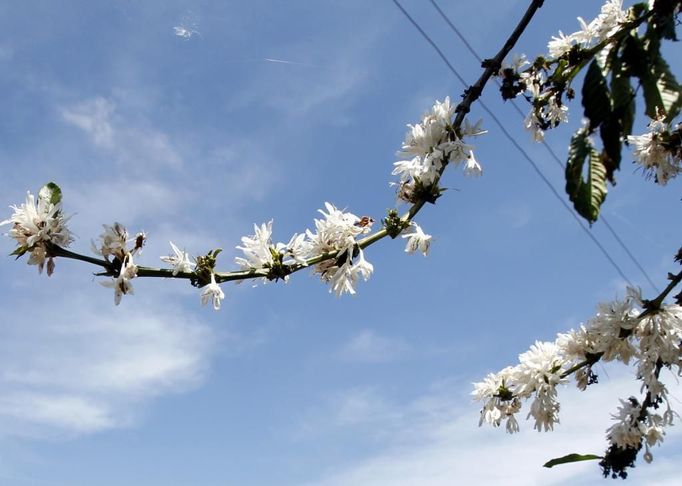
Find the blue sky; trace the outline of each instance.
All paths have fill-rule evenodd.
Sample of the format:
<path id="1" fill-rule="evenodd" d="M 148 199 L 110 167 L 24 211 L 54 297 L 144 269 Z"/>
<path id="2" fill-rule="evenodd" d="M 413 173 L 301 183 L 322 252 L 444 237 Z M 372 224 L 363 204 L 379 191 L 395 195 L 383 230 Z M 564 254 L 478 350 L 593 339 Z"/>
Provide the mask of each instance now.
<path id="1" fill-rule="evenodd" d="M 434 239 L 429 257 L 405 255 L 401 241 L 383 241 L 366 252 L 376 271 L 355 296 L 335 297 L 315 277 L 299 272 L 287 285 L 223 285 L 227 296 L 220 313 L 200 306 L 198 291 L 182 281 L 135 280 L 135 293 L 115 308 L 110 290 L 98 285 L 89 266 L 60 260 L 51 279 L 6 256 L 0 263 L 0 484 L 68 486 L 93 485 L 443 485 L 455 483 L 582 484 L 601 481 L 596 463 L 542 470 L 542 462 L 567 452 L 603 452 L 604 432 L 618 399 L 638 392 L 627 370 L 603 369 L 599 385 L 581 394 L 566 387 L 558 431 L 539 435 L 525 422 L 518 437 L 478 427 L 478 405 L 470 401 L 471 382 L 514 361 L 536 339 L 547 340 L 591 317 L 597 302 L 623 295 L 624 282 L 493 124 L 483 117 L 489 135 L 478 139 L 476 154 L 485 175 L 473 181 L 452 170 L 442 181 L 451 190 L 416 219 Z M 139 263 L 156 267 L 172 241 L 196 255 L 221 246 L 220 269 L 232 269 L 240 236 L 252 234 L 252 225 L 274 219 L 275 238 L 283 241 L 310 226 L 325 201 L 378 220 L 395 204 L 390 172 L 405 131 L 437 99 L 458 98 L 463 88 L 390 1 L 134 1 L 72 2 L 5 2 L 0 5 L 0 89 L 4 114 L 0 121 L 0 203 L 10 206 L 51 179 L 61 185 L 78 251 L 85 253 L 103 225 L 119 221 L 133 232 L 145 230 L 150 238 Z M 626 157 L 603 211 L 660 288 L 680 242 L 678 181 L 657 188 L 632 167 Z M 483 15 L 480 4 L 442 1 L 442 7 L 484 57 L 496 52 L 527 2 L 490 0 Z M 530 56 L 542 53 L 551 34 L 577 29 L 576 16 L 594 17 L 599 5 L 585 1 L 547 2 L 517 47 Z M 471 83 L 481 70 L 426 1 L 403 2 Z M 675 427 L 651 465 L 642 464 L 632 471 L 630 484 L 674 484 L 682 455 Z M 489 88 L 484 97 L 560 190 L 563 175 L 541 145 L 533 145 L 516 114 Z M 654 292 L 599 222 L 592 230 L 631 279 L 650 297 Z M 569 125 L 548 134 L 548 143 L 563 157 L 571 132 L 580 123 L 580 105 L 572 104 Z M 10 254 L 14 242 L 3 237 L 0 252 Z M 193 31 L 189 39 L 175 35 L 174 26 Z M 475 106 L 471 118 L 483 116 Z"/>

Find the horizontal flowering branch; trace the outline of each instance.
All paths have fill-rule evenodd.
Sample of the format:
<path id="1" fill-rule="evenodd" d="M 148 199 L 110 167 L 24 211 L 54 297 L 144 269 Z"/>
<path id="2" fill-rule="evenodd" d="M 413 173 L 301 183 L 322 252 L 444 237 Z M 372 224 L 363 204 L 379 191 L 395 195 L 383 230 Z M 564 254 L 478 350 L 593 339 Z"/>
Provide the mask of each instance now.
<path id="1" fill-rule="evenodd" d="M 320 210 L 324 218 L 315 220 L 316 230 L 294 235 L 287 244 L 271 242 L 272 222 L 254 227 L 255 235 L 242 238 L 242 245 L 237 247 L 245 255 L 235 260 L 242 270 L 225 272 L 215 270 L 219 248 L 192 260 L 187 253 L 170 242 L 174 255 L 161 258 L 173 266 L 172 270 L 137 265 L 134 259 L 145 243 L 146 235 L 140 232 L 131 239 L 125 227 L 117 223 L 111 226 L 105 225 L 98 246 L 93 242 L 93 251 L 102 258 L 94 258 L 65 249 L 73 240 L 62 216 L 61 191 L 55 183 L 47 184 L 39 194 L 37 207 L 30 193 L 26 204 L 14 208 L 14 216 L 0 224 L 13 224 L 10 234 L 17 242 L 17 256 L 30 252 L 29 264 L 38 264 L 40 272 L 47 259 L 49 275 L 54 271 L 54 258 L 58 257 L 78 260 L 101 267 L 103 271 L 96 275 L 110 277 L 103 285 L 113 287 L 116 305 L 122 296 L 133 292 L 131 280 L 140 277 L 189 279 L 196 287 L 210 287 L 217 299 L 212 299 L 216 309 L 224 295 L 216 288 L 221 282 L 257 279 L 266 282 L 272 280 L 287 280 L 290 275 L 305 268 L 312 268 L 337 294 L 354 293 L 358 278 L 368 279 L 374 269 L 365 259 L 363 250 L 387 236 L 407 238 L 407 253 L 418 251 L 427 254 L 431 238 L 412 220 L 427 202 L 434 203 L 444 190 L 437 185 L 447 166 L 463 164 L 465 175 L 478 176 L 483 170 L 473 154 L 473 146 L 464 142 L 463 138 L 480 136 L 485 133 L 478 123 L 470 124 L 465 116 L 515 44 L 543 1 L 533 0 L 519 23 L 498 53 L 484 64 L 484 71 L 474 85 L 466 90 L 457 106 L 451 104 L 449 98 L 435 104 L 417 125 L 408 125 L 409 129 L 399 155 L 403 160 L 395 163 L 393 173 L 401 178 L 397 185 L 398 198 L 410 203 L 409 209 L 401 216 L 394 209 L 382 220 L 383 228 L 370 234 L 373 218 L 359 217 L 326 203 L 326 211 Z M 202 302 L 210 301 L 203 292 Z"/>

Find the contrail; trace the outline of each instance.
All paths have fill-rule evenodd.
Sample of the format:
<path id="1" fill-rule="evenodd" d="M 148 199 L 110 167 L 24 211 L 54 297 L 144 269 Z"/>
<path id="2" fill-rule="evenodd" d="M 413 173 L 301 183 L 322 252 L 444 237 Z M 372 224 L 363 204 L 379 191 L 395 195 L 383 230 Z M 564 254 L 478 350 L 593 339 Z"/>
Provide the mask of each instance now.
<path id="1" fill-rule="evenodd" d="M 284 60 L 269 58 L 263 58 L 264 61 L 272 62 L 277 63 L 288 64 L 303 65 L 307 65 L 309 64 L 294 61 Z"/>

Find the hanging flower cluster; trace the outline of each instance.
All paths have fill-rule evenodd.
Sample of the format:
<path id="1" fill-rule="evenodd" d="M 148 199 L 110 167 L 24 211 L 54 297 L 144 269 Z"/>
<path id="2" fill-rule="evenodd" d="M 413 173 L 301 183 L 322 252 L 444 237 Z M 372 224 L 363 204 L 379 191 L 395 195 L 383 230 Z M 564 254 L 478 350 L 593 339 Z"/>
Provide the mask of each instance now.
<path id="1" fill-rule="evenodd" d="M 622 0 L 609 0 L 602 7 L 599 15 L 589 23 L 579 17 L 580 30 L 566 36 L 561 32 L 548 43 L 548 55 L 539 57 L 531 64 L 524 56 L 516 56 L 511 66 L 505 66 L 499 73 L 502 78 L 501 92 L 504 99 L 512 99 L 521 94 L 532 103 L 532 108 L 524 121 L 524 126 L 531 134 L 533 141 L 542 142 L 546 131 L 568 121 L 568 108 L 565 103 L 564 96 L 569 100 L 574 97 L 574 92 L 569 86 L 571 80 L 570 67 L 580 63 L 581 50 L 588 49 L 609 38 L 628 20 L 628 12 L 622 9 Z M 600 51 L 597 57 L 603 66 L 605 56 L 609 50 L 605 48 Z"/>
<path id="2" fill-rule="evenodd" d="M 409 125 L 402 148 L 396 155 L 402 159 L 394 163 L 392 174 L 400 177 L 398 188 L 398 198 L 408 202 L 415 202 L 419 200 L 434 202 L 440 194 L 437 183 L 446 165 L 451 164 L 458 165 L 464 162 L 465 176 L 480 176 L 483 170 L 473 155 L 473 146 L 464 143 L 463 138 L 479 136 L 487 132 L 480 127 L 480 121 L 472 126 L 467 120 L 461 130 L 456 130 L 452 123 L 456 107 L 451 104 L 449 96 L 442 102 L 436 101 L 431 110 L 423 115 L 420 123 Z"/>
<path id="3" fill-rule="evenodd" d="M 631 135 L 627 137 L 628 143 L 633 146 L 633 153 L 636 163 L 642 167 L 647 175 L 653 175 L 655 182 L 661 185 L 666 185 L 669 180 L 676 177 L 682 170 L 682 124 L 678 124 L 672 131 L 669 124 L 665 123 L 663 115 L 659 118 L 650 121 L 647 133 L 635 136 Z"/>
<path id="4" fill-rule="evenodd" d="M 526 352 L 520 355 L 519 364 L 488 375 L 482 382 L 474 384 L 473 397 L 484 402 L 479 425 L 486 423 L 497 426 L 506 421 L 506 430 L 511 433 L 520 430 L 516 415 L 521 409 L 523 400 L 533 399 L 528 416 L 535 420 L 534 428 L 540 431 L 552 430 L 559 419 L 560 404 L 557 398 L 557 385 L 566 383 L 569 375 L 574 374 L 577 386 L 582 390 L 599 380 L 591 367 L 598 361 L 618 361 L 627 364 L 634 359 L 637 369 L 636 374 L 647 394 L 643 403 L 634 398 L 622 400 L 620 410 L 614 417 L 616 423 L 607 430 L 608 450 L 601 464 L 606 474 L 622 475 L 633 463 L 639 450 L 645 446 L 645 459 L 650 462 L 652 458 L 650 447 L 662 442 L 666 426 L 672 425 L 675 415 L 670 406 L 667 388 L 658 377 L 663 366 L 682 373 L 682 307 L 676 304 L 653 306 L 650 302 L 642 300 L 638 290 L 629 289 L 625 300 L 600 304 L 596 315 L 580 328 L 558 336 L 555 342 L 537 342 Z M 620 462 L 624 454 L 632 457 L 624 465 Z"/>
<path id="5" fill-rule="evenodd" d="M 10 219 L 0 222 L 0 226 L 10 224 L 12 225 L 8 235 L 16 241 L 17 249 L 12 253 L 18 257 L 30 252 L 28 264 L 37 266 L 41 274 L 47 262 L 47 276 L 53 275 L 55 265 L 50 245 L 57 245 L 61 247 L 68 247 L 74 239 L 66 224 L 69 218 L 63 215 L 61 205 L 61 191 L 56 184 L 50 183 L 41 188 L 36 198 L 28 191 L 25 203 L 18 206 L 10 206 L 14 211 Z"/>
<path id="6" fill-rule="evenodd" d="M 586 49 L 606 39 L 612 35 L 617 31 L 621 24 L 628 20 L 628 16 L 626 11 L 622 10 L 622 0 L 608 0 L 601 8 L 600 14 L 594 19 L 588 23 L 580 17 L 577 19 L 582 29 L 567 36 L 560 31 L 558 37 L 553 36 L 551 41 L 548 44 L 548 49 L 549 57 L 556 59 L 566 55 L 575 47 Z"/>

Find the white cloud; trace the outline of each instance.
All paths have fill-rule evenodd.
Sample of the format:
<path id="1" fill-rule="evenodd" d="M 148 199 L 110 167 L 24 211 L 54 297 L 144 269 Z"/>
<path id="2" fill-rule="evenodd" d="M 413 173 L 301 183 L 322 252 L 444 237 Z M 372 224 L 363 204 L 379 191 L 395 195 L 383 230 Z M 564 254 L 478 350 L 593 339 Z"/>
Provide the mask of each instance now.
<path id="1" fill-rule="evenodd" d="M 392 338 L 380 335 L 370 329 L 364 329 L 355 335 L 344 345 L 339 354 L 342 360 L 356 362 L 385 362 L 397 359 L 410 352 L 410 347 L 407 343 L 400 339 Z"/>
<path id="2" fill-rule="evenodd" d="M 172 306 L 156 307 L 147 304 L 143 307 L 133 305 L 107 308 L 105 312 L 84 301 L 68 288 L 58 300 L 54 294 L 47 297 L 52 305 L 38 308 L 21 305 L 21 314 L 8 315 L 0 335 L 0 424 L 4 434 L 35 436 L 67 435 L 92 432 L 130 424 L 150 399 L 156 396 L 197 386 L 202 380 L 208 365 L 207 361 L 212 349 L 213 334 L 208 328 Z"/>
<path id="3" fill-rule="evenodd" d="M 94 145 L 110 152 L 119 163 L 135 168 L 140 166 L 157 165 L 162 167 L 179 168 L 183 165 L 182 157 L 169 139 L 168 135 L 155 128 L 138 124 L 132 124 L 116 114 L 116 104 L 110 100 L 99 96 L 61 109 L 61 116 L 67 122 L 81 129 L 87 134 Z"/>
<path id="4" fill-rule="evenodd" d="M 107 148 L 112 148 L 114 139 L 114 130 L 112 126 L 110 118 L 114 111 L 114 104 L 100 96 L 91 100 L 87 100 L 68 108 L 62 109 L 62 117 L 66 121 L 86 132 L 91 138 L 92 142 L 96 145 Z"/>
<path id="5" fill-rule="evenodd" d="M 536 433 L 529 422 L 522 423 L 522 432 L 510 436 L 502 429 L 478 428 L 477 404 L 462 406 L 462 398 L 441 390 L 401 406 L 391 405 L 373 390 L 371 413 L 361 413 L 362 426 L 354 428 L 354 441 L 360 441 L 360 433 L 367 439 L 375 439 L 380 431 L 385 434 L 383 444 L 375 453 L 342 468 L 335 468 L 307 485 L 338 486 L 352 484 L 391 486 L 449 486 L 456 484 L 556 485 L 561 484 L 586 484 L 601 481 L 601 472 L 595 461 L 560 466 L 550 469 L 541 467 L 547 460 L 573 452 L 601 454 L 605 447 L 604 430 L 610 425 L 610 415 L 617 406 L 617 397 L 637 393 L 638 388 L 630 376 L 605 381 L 582 393 L 573 388 L 561 390 L 562 422 L 553 433 Z M 679 472 L 663 454 L 680 433 L 674 427 L 669 430 L 666 443 L 654 451 L 654 462 L 650 465 L 640 462 L 629 478 L 629 484 L 644 484 L 653 477 L 660 483 L 674 484 Z M 338 422 L 339 413 L 348 408 L 341 400 L 338 406 L 329 410 L 329 420 Z"/>

